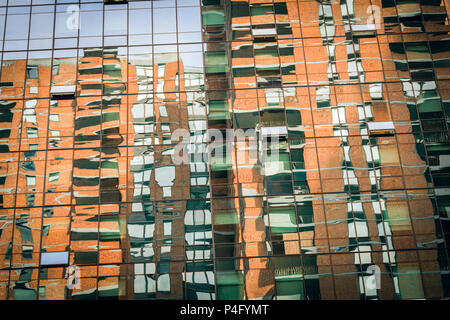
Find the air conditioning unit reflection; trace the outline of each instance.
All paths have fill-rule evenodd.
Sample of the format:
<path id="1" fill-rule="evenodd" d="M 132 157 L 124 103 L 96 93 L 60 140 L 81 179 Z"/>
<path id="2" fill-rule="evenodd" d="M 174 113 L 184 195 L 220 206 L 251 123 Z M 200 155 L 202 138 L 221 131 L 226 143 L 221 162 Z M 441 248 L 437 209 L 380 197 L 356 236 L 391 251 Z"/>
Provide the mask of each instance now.
<path id="1" fill-rule="evenodd" d="M 74 99 L 75 97 L 76 86 L 74 85 L 55 85 L 57 86 L 52 86 L 50 92 L 51 97 L 53 100 L 68 99 Z"/>
<path id="2" fill-rule="evenodd" d="M 261 127 L 260 130 L 261 136 L 265 137 L 274 136 L 286 136 L 288 133 L 286 126 L 277 126 L 275 127 Z"/>
<path id="3" fill-rule="evenodd" d="M 67 265 L 69 264 L 69 252 L 67 251 L 63 251 L 61 252 L 42 252 L 41 254 L 40 265 L 43 266 Z"/>
<path id="4" fill-rule="evenodd" d="M 104 4 L 125 4 L 129 2 L 126 0 L 104 0 Z"/>
<path id="5" fill-rule="evenodd" d="M 354 24 L 350 26 L 352 32 L 354 36 L 372 36 L 376 35 L 376 24 Z M 348 26 L 346 26 L 346 31 L 350 31 Z"/>
<path id="6" fill-rule="evenodd" d="M 257 26 L 256 28 L 252 28 L 252 32 L 253 36 L 255 42 L 271 42 L 276 41 L 277 32 L 275 26 L 269 27 L 265 27 Z"/>
<path id="7" fill-rule="evenodd" d="M 384 122 L 368 122 L 367 125 L 369 133 L 369 134 L 374 136 L 377 135 L 392 135 L 395 133 L 395 129 L 394 124 L 392 121 L 388 121 Z"/>

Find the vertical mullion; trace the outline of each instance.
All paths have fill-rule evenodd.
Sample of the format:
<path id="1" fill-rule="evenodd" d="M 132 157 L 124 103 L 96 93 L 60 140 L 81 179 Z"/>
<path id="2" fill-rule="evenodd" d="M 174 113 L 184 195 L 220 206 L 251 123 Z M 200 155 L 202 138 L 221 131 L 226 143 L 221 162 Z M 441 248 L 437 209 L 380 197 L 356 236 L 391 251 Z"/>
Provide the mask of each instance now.
<path id="1" fill-rule="evenodd" d="M 46 206 L 45 202 L 46 196 L 46 187 L 47 183 L 46 179 L 47 171 L 47 167 L 49 164 L 48 156 L 49 150 L 49 134 L 50 130 L 49 126 L 50 122 L 51 104 L 50 105 L 51 97 L 51 91 L 53 79 L 53 71 L 54 49 L 55 39 L 54 35 L 56 26 L 56 4 L 54 4 L 52 44 L 51 58 L 50 69 L 49 96 L 47 101 L 48 105 L 47 119 L 46 144 L 45 157 L 44 164 L 43 185 L 42 183 L 43 188 L 42 192 L 43 194 L 41 214 L 40 236 L 39 253 L 38 275 L 36 299 L 39 300 L 39 295 L 40 273 L 41 268 L 40 263 L 41 263 L 42 247 L 42 243 L 44 223 L 44 216 L 43 211 Z M 32 10 L 31 10 L 29 26 L 31 32 L 31 26 Z M 28 38 L 28 44 L 30 41 Z M 26 94 L 26 92 L 23 93 Z"/>

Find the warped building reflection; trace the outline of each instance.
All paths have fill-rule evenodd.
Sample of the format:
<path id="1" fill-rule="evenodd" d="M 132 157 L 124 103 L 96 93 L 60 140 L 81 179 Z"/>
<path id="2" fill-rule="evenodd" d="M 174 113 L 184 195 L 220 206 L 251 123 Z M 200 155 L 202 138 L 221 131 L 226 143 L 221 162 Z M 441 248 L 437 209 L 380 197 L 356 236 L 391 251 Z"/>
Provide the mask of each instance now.
<path id="1" fill-rule="evenodd" d="M 341 0 L 330 2 L 310 0 L 202 0 L 126 1 L 117 5 L 95 0 L 78 1 L 24 0 L 15 4 L 0 0 L 2 63 L 0 81 L 0 299 L 256 299 L 442 299 L 450 297 L 448 254 L 450 197 L 448 118 L 450 114 L 448 1 Z M 225 153 L 212 152 L 211 130 L 219 130 L 225 135 L 229 129 L 257 133 L 219 146 Z M 178 164 L 173 157 L 179 141 L 173 134 L 179 129 L 190 132 L 184 152 L 188 161 Z M 46 264 L 45 256 L 53 252 L 69 252 L 67 263 Z M 70 27 L 69 2 L 79 6 L 79 27 Z M 68 269 L 76 266 L 80 277 L 76 285 L 71 285 Z"/>

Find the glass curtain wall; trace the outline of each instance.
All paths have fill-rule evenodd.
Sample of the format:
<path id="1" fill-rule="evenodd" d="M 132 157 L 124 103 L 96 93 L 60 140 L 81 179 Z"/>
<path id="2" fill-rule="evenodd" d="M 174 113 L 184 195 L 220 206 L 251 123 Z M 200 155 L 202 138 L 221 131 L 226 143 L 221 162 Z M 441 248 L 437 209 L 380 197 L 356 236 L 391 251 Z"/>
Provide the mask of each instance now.
<path id="1" fill-rule="evenodd" d="M 449 258 L 450 232 L 450 53 L 448 0 L 334 0 L 155 0 L 151 1 L 73 0 L 0 0 L 0 300 L 146 299 L 254 300 L 383 299 L 441 299 L 450 298 Z"/>

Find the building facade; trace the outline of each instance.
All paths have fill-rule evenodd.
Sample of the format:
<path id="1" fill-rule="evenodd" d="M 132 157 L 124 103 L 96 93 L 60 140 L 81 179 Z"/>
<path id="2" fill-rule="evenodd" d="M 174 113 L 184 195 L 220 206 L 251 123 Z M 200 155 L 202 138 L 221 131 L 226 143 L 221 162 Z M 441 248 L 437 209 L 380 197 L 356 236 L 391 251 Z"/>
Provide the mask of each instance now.
<path id="1" fill-rule="evenodd" d="M 158 0 L 148 1 L 70 0 L 0 0 L 1 69 L 0 74 L 0 300 L 154 299 L 273 300 L 446 299 L 450 297 L 449 247 L 450 243 L 450 53 L 448 0 L 335 0 Z"/>

